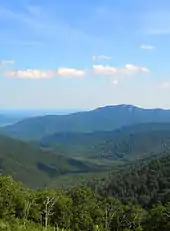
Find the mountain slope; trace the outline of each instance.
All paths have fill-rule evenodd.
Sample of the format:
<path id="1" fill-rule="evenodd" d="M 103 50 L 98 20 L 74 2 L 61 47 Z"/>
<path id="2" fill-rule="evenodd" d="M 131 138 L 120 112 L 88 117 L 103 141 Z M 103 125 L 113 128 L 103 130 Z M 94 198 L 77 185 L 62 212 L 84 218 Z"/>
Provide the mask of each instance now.
<path id="1" fill-rule="evenodd" d="M 23 120 L 15 124 L 1 129 L 0 132 L 9 136 L 25 140 L 36 140 L 40 139 L 45 136 L 52 134 L 56 132 L 92 132 L 101 130 L 102 131 L 110 131 L 124 126 L 141 123 L 158 122 L 170 122 L 170 110 L 154 109 L 144 109 L 129 105 L 120 105 L 116 106 L 109 106 L 101 108 L 96 109 L 92 111 L 75 113 L 68 115 L 57 115 L 37 117 Z"/>
<path id="2" fill-rule="evenodd" d="M 156 156 L 161 156 L 170 151 L 170 123 L 148 123 L 146 124 L 142 124 L 130 126 L 110 132 L 80 133 L 59 133 L 43 138 L 40 143 L 32 142 L 28 143 L 10 138 L 6 137 L 0 136 L 0 169 L 3 174 L 11 174 L 17 180 L 23 181 L 28 187 L 41 187 L 50 185 L 62 179 L 61 177 L 65 175 L 67 179 L 71 179 L 73 173 L 78 173 L 83 174 L 101 172 L 111 170 L 119 166 L 123 166 L 142 159 L 150 159 Z"/>
<path id="3" fill-rule="evenodd" d="M 160 202 L 165 203 L 170 199 L 170 152 L 168 152 L 167 155 L 148 161 L 141 161 L 136 164 L 126 168 L 115 171 L 104 177 L 100 179 L 89 183 L 92 188 L 98 189 L 99 192 L 109 195 L 112 195 L 118 198 L 122 201 L 128 203 L 138 203 L 145 207 L 149 207 Z"/>
<path id="4" fill-rule="evenodd" d="M 3 174 L 9 174 L 13 176 L 17 180 L 24 182 L 27 186 L 32 187 L 37 187 L 35 188 L 41 187 L 47 185 L 52 180 L 57 179 L 57 177 L 63 174 L 69 173 L 84 172 L 94 171 L 96 170 L 95 166 L 91 166 L 81 161 L 74 159 L 65 157 L 56 151 L 54 153 L 43 151 L 39 148 L 38 148 L 33 145 L 20 141 L 5 137 L 0 136 L 0 169 Z"/>
<path id="5" fill-rule="evenodd" d="M 101 159 L 106 158 L 112 160 L 116 160 L 129 161 L 133 159 L 142 158 L 145 156 L 154 154 L 170 149 L 170 123 L 148 123 L 146 124 L 141 124 L 129 126 L 109 132 L 80 133 L 57 133 L 53 135 L 45 137 L 40 141 L 40 146 L 46 148 L 59 149 L 64 151 L 64 153 L 73 156 L 81 157 L 82 156 L 89 159 L 94 159 L 96 158 Z"/>

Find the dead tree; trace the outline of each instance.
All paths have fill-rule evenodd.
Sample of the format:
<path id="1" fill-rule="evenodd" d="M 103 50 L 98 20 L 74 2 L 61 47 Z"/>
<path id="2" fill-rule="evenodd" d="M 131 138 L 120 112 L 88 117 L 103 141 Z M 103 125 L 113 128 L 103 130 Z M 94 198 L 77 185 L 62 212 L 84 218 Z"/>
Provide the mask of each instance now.
<path id="1" fill-rule="evenodd" d="M 45 218 L 44 216 L 45 223 L 44 225 L 45 227 L 46 230 L 48 226 L 48 223 L 49 217 L 53 215 L 54 214 L 53 209 L 54 205 L 56 201 L 56 199 L 54 197 L 50 198 L 51 197 L 46 197 L 45 201 L 44 202 L 45 209 L 44 210 Z"/>

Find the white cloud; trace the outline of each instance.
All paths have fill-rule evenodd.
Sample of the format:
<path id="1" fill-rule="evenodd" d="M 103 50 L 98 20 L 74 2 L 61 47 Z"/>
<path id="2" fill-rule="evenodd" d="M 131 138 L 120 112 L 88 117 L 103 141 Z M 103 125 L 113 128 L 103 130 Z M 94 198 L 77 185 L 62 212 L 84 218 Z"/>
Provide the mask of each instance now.
<path id="1" fill-rule="evenodd" d="M 85 72 L 84 70 L 80 70 L 72 68 L 66 68 L 62 67 L 64 68 L 59 68 L 57 71 L 57 75 L 64 77 L 83 77 L 85 76 Z"/>
<path id="2" fill-rule="evenodd" d="M 150 45 L 144 45 L 144 44 L 140 46 L 141 49 L 148 50 L 153 50 L 154 48 L 154 46 Z"/>
<path id="3" fill-rule="evenodd" d="M 117 68 L 109 66 L 99 65 L 93 65 L 92 69 L 93 67 L 93 73 L 99 75 L 111 75 L 116 74 L 117 70 Z"/>
<path id="4" fill-rule="evenodd" d="M 34 69 L 16 70 L 11 70 L 3 71 L 3 75 L 6 77 L 16 78 L 29 79 L 47 79 L 51 78 L 55 76 L 68 77 L 82 77 L 85 75 L 85 71 L 84 70 L 80 70 L 72 68 L 67 68 L 63 67 L 56 70 L 44 70 Z M 8 63 L 11 62 L 13 61 L 8 61 Z M 6 62 L 7 64 L 7 61 L 3 61 Z"/>
<path id="5" fill-rule="evenodd" d="M 92 72 L 96 75 L 112 77 L 113 79 L 112 83 L 115 85 L 118 85 L 120 81 L 122 81 L 123 80 L 125 76 L 132 76 L 134 74 L 144 72 L 150 72 L 148 71 L 150 70 L 145 67 L 137 66 L 130 64 L 126 64 L 125 66 L 121 68 L 109 66 L 99 65 L 93 65 L 92 70 Z"/>
<path id="6" fill-rule="evenodd" d="M 53 72 L 53 71 L 38 70 L 34 69 L 28 69 L 24 70 L 12 70 L 4 72 L 4 75 L 7 77 L 15 78 L 30 79 L 48 79 L 52 77 L 54 73 Z"/>
<path id="7" fill-rule="evenodd" d="M 98 65 L 93 65 L 93 68 L 92 69 L 94 74 L 99 75 L 104 75 L 109 76 L 120 75 L 131 74 L 137 72 L 150 72 L 148 71 L 150 70 L 145 67 L 136 66 L 131 64 L 126 64 L 124 67 L 120 68 L 110 66 Z"/>
<path id="8" fill-rule="evenodd" d="M 113 59 L 111 57 L 103 55 L 98 55 L 100 56 L 92 56 L 92 60 L 94 61 L 101 60 L 108 60 Z"/>
<path id="9" fill-rule="evenodd" d="M 61 67 L 55 70 L 43 70 L 35 69 L 15 70 L 9 70 L 3 71 L 3 75 L 6 77 L 28 79 L 48 79 L 56 76 L 61 77 L 81 78 L 85 76 L 86 74 L 85 70 L 78 69 L 72 68 Z M 130 75 L 140 72 L 149 72 L 149 70 L 145 67 L 137 66 L 130 64 L 126 64 L 125 66 L 120 68 L 118 67 L 99 65 L 93 65 L 92 68 L 92 74 L 104 76 L 107 76 L 114 77 L 113 84 L 118 84 L 119 80 L 126 75 Z"/>
<path id="10" fill-rule="evenodd" d="M 129 70 L 133 72 L 133 71 L 142 72 L 150 72 L 148 71 L 150 70 L 145 67 L 137 66 L 130 64 L 126 64 L 124 68 L 122 69 L 126 69 Z"/>

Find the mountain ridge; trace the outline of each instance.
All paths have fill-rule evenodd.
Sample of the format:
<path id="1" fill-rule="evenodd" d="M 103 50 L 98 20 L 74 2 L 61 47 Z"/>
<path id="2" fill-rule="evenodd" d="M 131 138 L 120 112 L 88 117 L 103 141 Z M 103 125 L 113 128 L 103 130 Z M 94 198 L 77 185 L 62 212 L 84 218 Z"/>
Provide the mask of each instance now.
<path id="1" fill-rule="evenodd" d="M 67 179 L 71 179 L 74 174 L 85 174 L 104 173 L 118 167 L 128 165 L 136 161 L 150 159 L 170 153 L 170 123 L 147 123 L 145 124 L 139 124 L 121 128 L 113 131 L 105 131 L 90 133 L 58 133 L 48 137 L 48 136 L 38 142 L 27 142 L 3 136 L 0 136 L 0 169 L 2 173 L 12 175 L 14 179 L 19 180 L 31 187 L 44 187 L 44 185 L 48 186 L 52 181 L 55 185 L 60 178 L 63 184 L 62 176 L 66 176 Z"/>
<path id="2" fill-rule="evenodd" d="M 18 181 L 22 181 L 26 185 L 30 187 L 36 188 L 43 187 L 49 184 L 52 180 L 56 180 L 59 176 L 67 173 L 86 172 L 98 170 L 98 167 L 93 165 L 88 164 L 85 162 L 70 157 L 66 157 L 59 151 L 55 150 L 55 152 L 51 152 L 46 150 L 43 150 L 37 146 L 31 144 L 24 141 L 18 140 L 9 137 L 1 136 L 0 134 L 0 172 L 4 175 L 11 175 Z"/>
<path id="3" fill-rule="evenodd" d="M 166 149 L 170 149 L 170 123 L 149 123 L 145 124 L 140 124 L 128 126 L 112 131 L 101 131 L 90 133 L 56 133 L 52 135 L 44 137 L 39 143 L 41 147 L 54 149 L 63 148 L 66 154 L 70 152 L 71 157 L 76 155 L 80 157 L 83 156 L 90 158 L 104 158 L 112 160 L 120 159 L 121 161 L 127 159 L 132 156 L 138 157 L 138 155 L 142 157 L 143 153 L 147 152 L 150 156 L 150 152 L 161 151 L 165 151 Z"/>
<path id="4" fill-rule="evenodd" d="M 97 131 L 110 131 L 129 125 L 142 123 L 159 122 L 170 122 L 170 110 L 166 109 L 145 109 L 141 108 L 131 105 L 126 105 L 112 105 L 98 108 L 90 111 L 78 112 L 67 115 L 51 115 L 35 117 L 22 120 L 14 124 L 0 129 L 1 134 L 5 134 L 15 138 L 26 140 L 38 140 L 47 135 L 51 135 L 57 132 L 85 132 L 85 133 Z"/>

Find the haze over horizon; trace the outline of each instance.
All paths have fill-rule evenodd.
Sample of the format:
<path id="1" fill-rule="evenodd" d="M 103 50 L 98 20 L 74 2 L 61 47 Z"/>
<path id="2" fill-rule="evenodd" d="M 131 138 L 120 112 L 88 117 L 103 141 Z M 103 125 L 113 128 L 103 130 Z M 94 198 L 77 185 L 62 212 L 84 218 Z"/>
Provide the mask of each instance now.
<path id="1" fill-rule="evenodd" d="M 128 104 L 146 108 L 170 108 L 170 75 L 168 46 L 170 45 L 170 2 L 166 0 L 162 2 L 153 0 L 125 1 L 99 0 L 79 2 L 75 0 L 57 1 L 53 0 L 45 1 L 11 0 L 7 1 L 1 0 L 0 5 L 0 47 L 1 51 L 0 58 L 0 109 L 44 109 L 50 110 L 51 108 L 85 110 L 92 109 L 108 105 Z"/>
<path id="2" fill-rule="evenodd" d="M 166 108 L 154 107 L 153 108 L 149 107 L 143 107 L 135 105 L 125 104 L 117 104 L 113 105 L 103 105 L 98 107 L 90 108 L 83 108 L 85 109 L 80 108 L 74 109 L 76 108 L 4 108 L 6 109 L 0 108 L 0 116 L 9 116 L 9 118 L 14 118 L 18 119 L 16 121 L 28 118 L 40 116 L 53 115 L 67 115 L 82 112 L 90 112 L 94 110 L 102 109 L 106 110 L 111 107 L 111 108 L 114 107 L 118 109 L 118 107 L 127 107 L 127 111 L 129 107 L 129 111 L 131 107 L 139 109 L 143 109 L 156 110 L 170 110 L 170 108 Z"/>

